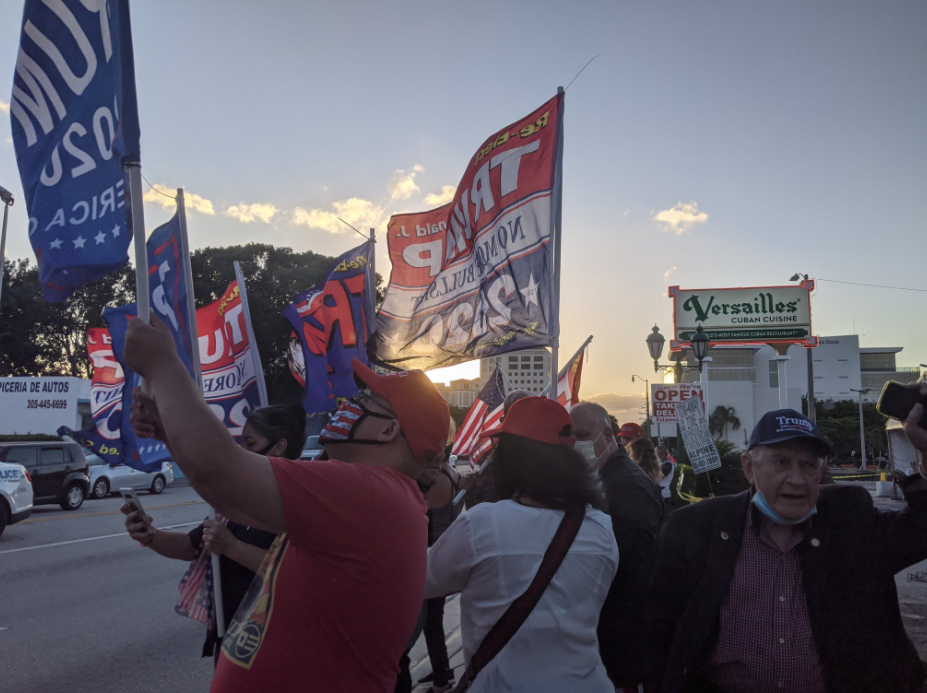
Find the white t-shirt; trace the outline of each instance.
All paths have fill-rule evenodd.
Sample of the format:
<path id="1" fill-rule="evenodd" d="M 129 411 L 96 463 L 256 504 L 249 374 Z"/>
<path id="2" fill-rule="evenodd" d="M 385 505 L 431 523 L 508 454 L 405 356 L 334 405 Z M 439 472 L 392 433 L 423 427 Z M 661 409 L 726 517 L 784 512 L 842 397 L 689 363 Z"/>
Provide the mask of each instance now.
<path id="1" fill-rule="evenodd" d="M 587 507 L 584 521 L 568 553 L 535 609 L 502 651 L 479 673 L 469 691 L 500 693 L 522 691 L 533 693 L 614 693 L 600 657 L 596 632 L 600 611 L 618 567 L 618 550 L 608 514 Z M 564 515 L 563 511 L 531 507 L 510 500 L 480 504 L 458 518 L 429 551 L 425 598 L 436 597 L 460 592 L 461 630 L 465 657 L 468 662 L 491 627 L 500 619 L 510 604 L 528 588 Z"/>

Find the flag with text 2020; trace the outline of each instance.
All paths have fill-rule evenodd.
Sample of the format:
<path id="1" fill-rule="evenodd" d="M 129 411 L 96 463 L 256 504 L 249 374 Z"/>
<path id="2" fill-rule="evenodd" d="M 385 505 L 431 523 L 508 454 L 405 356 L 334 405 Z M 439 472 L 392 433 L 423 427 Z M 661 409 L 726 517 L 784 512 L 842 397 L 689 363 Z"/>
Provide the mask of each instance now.
<path id="1" fill-rule="evenodd" d="M 28 232 L 39 266 L 39 276 L 43 294 L 51 302 L 63 301 L 83 284 L 98 281 L 126 262 L 131 233 L 127 227 L 128 191 L 124 183 L 123 160 L 138 160 L 139 138 L 128 0 L 91 1 L 85 0 L 27 0 L 24 7 L 20 42 L 9 109 L 13 141 L 29 217 Z"/>
<path id="2" fill-rule="evenodd" d="M 429 212 L 394 215 L 388 225 L 388 244 L 392 268 L 389 285 L 377 320 L 377 356 L 404 369 L 440 367 L 519 349 L 550 345 L 550 335 L 560 332 L 550 300 L 552 269 L 552 237 L 558 152 L 562 144 L 562 95 L 558 95 L 524 118 L 490 136 L 473 154 L 451 202 Z"/>

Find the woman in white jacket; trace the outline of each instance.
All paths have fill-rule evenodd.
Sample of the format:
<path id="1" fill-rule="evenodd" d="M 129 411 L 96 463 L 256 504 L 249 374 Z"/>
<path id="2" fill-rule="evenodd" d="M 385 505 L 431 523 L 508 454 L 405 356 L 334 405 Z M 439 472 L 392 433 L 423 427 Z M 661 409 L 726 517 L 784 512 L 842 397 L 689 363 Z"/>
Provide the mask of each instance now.
<path id="1" fill-rule="evenodd" d="M 570 416 L 562 406 L 546 398 L 528 397 L 515 403 L 500 426 L 483 434 L 497 441 L 490 468 L 500 501 L 480 504 L 458 518 L 429 551 L 426 599 L 460 592 L 461 626 L 464 654 L 468 663 L 485 636 L 514 600 L 527 590 L 568 507 L 585 507 L 584 521 L 564 560 L 527 620 L 494 659 L 475 677 L 470 692 L 614 693 L 600 657 L 596 634 L 599 613 L 618 566 L 618 551 L 608 515 L 604 513 L 605 497 L 596 473 L 575 449 Z"/>

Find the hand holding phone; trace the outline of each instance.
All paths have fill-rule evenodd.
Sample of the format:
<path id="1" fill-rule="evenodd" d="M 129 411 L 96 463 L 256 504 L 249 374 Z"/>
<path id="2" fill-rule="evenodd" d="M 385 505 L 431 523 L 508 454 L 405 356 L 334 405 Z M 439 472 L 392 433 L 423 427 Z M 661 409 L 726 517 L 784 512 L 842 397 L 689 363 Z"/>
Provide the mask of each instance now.
<path id="1" fill-rule="evenodd" d="M 918 423 L 919 427 L 927 430 L 927 395 L 923 394 L 923 388 L 916 385 L 909 387 L 894 381 L 887 381 L 884 386 L 877 405 L 877 410 L 885 415 L 903 422 L 907 419 L 915 405 L 919 403 L 923 405 L 923 411 Z"/>

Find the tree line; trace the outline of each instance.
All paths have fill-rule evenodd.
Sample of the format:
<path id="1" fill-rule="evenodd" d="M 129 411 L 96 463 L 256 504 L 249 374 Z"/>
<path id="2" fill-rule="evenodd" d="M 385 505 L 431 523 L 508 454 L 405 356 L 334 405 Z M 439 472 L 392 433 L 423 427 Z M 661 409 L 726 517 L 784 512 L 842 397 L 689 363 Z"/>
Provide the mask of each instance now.
<path id="1" fill-rule="evenodd" d="M 42 298 L 37 266 L 27 259 L 4 262 L 2 304 L 0 308 L 0 376 L 71 376 L 89 378 L 92 370 L 84 341 L 87 327 L 105 327 L 104 308 L 135 302 L 135 271 L 127 265 L 113 272 L 104 281 L 82 287 L 66 302 L 51 305 Z M 197 308 L 217 300 L 235 278 L 233 262 L 239 261 L 247 286 L 250 309 L 257 345 L 264 368 L 270 401 L 277 403 L 298 403 L 302 389 L 289 373 L 286 358 L 291 325 L 280 313 L 294 296 L 320 282 L 333 258 L 310 251 L 296 252 L 290 248 L 258 243 L 244 245 L 197 249 L 190 257 Z M 381 278 L 377 275 L 379 300 Z"/>

